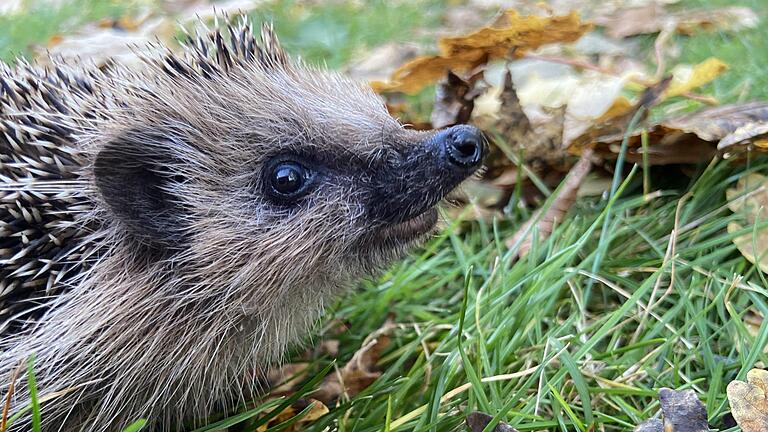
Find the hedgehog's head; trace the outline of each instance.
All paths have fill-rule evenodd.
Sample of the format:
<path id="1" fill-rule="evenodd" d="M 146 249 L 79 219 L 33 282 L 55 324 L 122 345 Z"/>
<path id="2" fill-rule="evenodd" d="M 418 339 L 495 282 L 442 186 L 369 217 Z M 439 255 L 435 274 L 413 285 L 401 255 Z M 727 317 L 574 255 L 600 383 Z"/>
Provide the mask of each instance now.
<path id="1" fill-rule="evenodd" d="M 113 113 L 102 129 L 94 166 L 95 184 L 124 239 L 162 251 L 177 265 L 186 265 L 190 280 L 226 278 L 224 285 L 270 289 L 269 296 L 315 284 L 318 289 L 337 287 L 392 261 L 425 238 L 437 223 L 436 204 L 481 165 L 485 140 L 476 128 L 464 125 L 427 133 L 409 130 L 390 117 L 383 103 L 370 89 L 341 76 L 289 61 L 267 31 L 260 46 L 252 42 L 249 32 L 236 33 L 231 45 L 225 45 L 216 32 L 208 45 L 194 41 L 188 58 L 166 57 L 155 64 L 155 73 L 140 80 L 142 85 L 119 91 L 123 108 Z"/>

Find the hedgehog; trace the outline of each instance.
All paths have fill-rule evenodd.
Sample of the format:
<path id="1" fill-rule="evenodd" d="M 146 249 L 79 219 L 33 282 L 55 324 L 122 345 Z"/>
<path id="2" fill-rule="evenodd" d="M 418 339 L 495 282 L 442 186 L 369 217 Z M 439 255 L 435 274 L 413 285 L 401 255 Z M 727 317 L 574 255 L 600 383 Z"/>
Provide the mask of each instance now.
<path id="1" fill-rule="evenodd" d="M 112 64 L 101 69 L 82 61 L 54 59 L 45 67 L 20 61 L 0 68 L 0 386 L 16 385 L 10 405 L 15 412 L 29 405 L 30 397 L 22 369 L 33 358 L 44 431 L 116 431 L 140 418 L 147 420 L 146 430 L 174 431 L 202 425 L 212 416 L 234 412 L 261 390 L 263 372 L 309 335 L 325 308 L 350 291 L 359 280 L 372 276 L 426 241 L 437 229 L 440 202 L 481 166 L 487 141 L 474 126 L 458 125 L 435 131 L 416 131 L 389 115 L 384 102 L 367 86 L 335 72 L 291 58 L 283 51 L 270 25 L 263 25 L 257 38 L 248 20 L 229 21 L 185 37 L 178 53 L 156 42 L 154 55 L 144 55 L 138 68 Z M 29 430 L 29 418 L 14 422 L 10 430 Z"/>

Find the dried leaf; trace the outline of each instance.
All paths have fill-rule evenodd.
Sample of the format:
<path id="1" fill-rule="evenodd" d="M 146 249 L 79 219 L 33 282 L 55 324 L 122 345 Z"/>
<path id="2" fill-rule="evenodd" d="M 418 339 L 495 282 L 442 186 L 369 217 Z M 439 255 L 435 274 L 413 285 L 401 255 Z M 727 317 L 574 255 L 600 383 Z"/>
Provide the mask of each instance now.
<path id="1" fill-rule="evenodd" d="M 721 139 L 717 146 L 718 150 L 727 149 L 725 148 L 739 144 L 753 142 L 759 149 L 767 149 L 765 138 L 768 134 L 768 121 L 757 121 L 739 127 L 733 132 Z"/>
<path id="2" fill-rule="evenodd" d="M 604 115 L 581 135 L 569 143 L 569 148 L 576 153 L 580 153 L 582 149 L 595 144 L 616 144 L 622 141 L 631 119 L 639 109 L 647 109 L 658 103 L 671 82 L 671 78 L 665 78 L 655 85 L 647 88 L 634 105 L 623 102 L 617 102 L 609 109 L 611 117 Z M 600 155 L 601 146 L 597 146 L 597 154 Z"/>
<path id="3" fill-rule="evenodd" d="M 372 86 L 379 92 L 390 91 L 398 91 L 412 94 L 442 78 L 450 71 L 465 73 L 490 60 L 511 57 L 520 57 L 524 52 L 550 43 L 575 41 L 592 26 L 581 23 L 576 12 L 566 16 L 547 17 L 523 16 L 510 9 L 502 16 L 503 20 L 493 27 L 486 27 L 464 36 L 444 38 L 439 41 L 440 54 L 433 56 L 419 57 L 403 65 L 393 73 L 388 83 L 373 82 Z"/>
<path id="4" fill-rule="evenodd" d="M 493 418 L 493 416 L 480 412 L 473 412 L 466 416 L 466 422 L 467 426 L 471 432 L 482 432 Z M 493 429 L 492 432 L 517 432 L 517 430 L 505 423 L 500 421 Z"/>
<path id="5" fill-rule="evenodd" d="M 699 30 L 736 31 L 751 28 L 756 28 L 760 22 L 760 18 L 755 11 L 747 7 L 724 7 L 722 8 L 710 8 L 690 11 L 685 11 L 675 14 L 677 21 L 677 28 L 678 32 L 689 35 Z"/>
<path id="6" fill-rule="evenodd" d="M 747 373 L 747 382 L 737 381 L 733 381 L 728 385 L 727 390 L 728 399 L 731 406 L 733 417 L 744 432 L 765 432 L 768 428 L 768 370 L 753 369 Z"/>
<path id="7" fill-rule="evenodd" d="M 466 81 L 451 72 L 448 72 L 448 77 L 437 86 L 436 95 L 436 101 L 433 107 L 431 118 L 431 123 L 434 128 L 441 128 L 452 125 L 465 123 L 469 120 L 474 108 L 474 101 L 479 93 L 474 90 L 474 79 Z"/>
<path id="8" fill-rule="evenodd" d="M 649 138 L 648 162 L 652 165 L 707 162 L 717 153 L 718 142 L 744 126 L 768 120 L 768 103 L 761 102 L 754 103 L 727 105 L 703 109 L 694 113 L 681 116 L 647 127 Z M 612 131 L 609 127 L 616 119 L 608 119 L 604 125 L 597 124 L 570 144 L 570 150 L 577 153 L 583 148 L 590 146 L 594 148 L 598 155 L 607 159 L 615 158 L 624 135 L 624 131 L 616 128 Z M 629 148 L 627 154 L 627 160 L 634 163 L 642 163 L 641 134 L 638 130 L 629 139 Z M 762 150 L 767 147 L 755 144 L 755 150 Z M 759 133 L 756 138 L 763 137 Z"/>
<path id="9" fill-rule="evenodd" d="M 707 414 L 705 406 L 700 402 L 693 390 L 677 391 L 663 387 L 659 392 L 659 398 L 663 420 L 653 419 L 647 421 L 635 428 L 635 432 L 709 432 L 709 427 L 707 420 Z"/>
<path id="10" fill-rule="evenodd" d="M 306 378 L 309 363 L 289 363 L 277 368 L 273 368 L 268 372 L 266 377 L 270 390 L 270 395 L 288 394 L 295 390 L 300 383 Z"/>
<path id="11" fill-rule="evenodd" d="M 671 25 L 669 13 L 665 11 L 662 5 L 654 1 L 640 7 L 622 9 L 615 12 L 610 15 L 599 16 L 594 18 L 594 23 L 605 28 L 607 36 L 617 39 L 640 34 L 655 33 L 660 31 L 667 26 Z"/>
<path id="12" fill-rule="evenodd" d="M 687 133 L 695 134 L 700 139 L 711 142 L 721 140 L 741 127 L 748 124 L 768 120 L 768 102 L 752 102 L 750 103 L 725 105 L 717 107 L 709 108 L 676 118 L 662 123 L 665 127 Z"/>
<path id="13" fill-rule="evenodd" d="M 383 352 L 390 344 L 390 339 L 387 334 L 393 328 L 393 324 L 388 320 L 383 327 L 372 334 L 367 342 L 357 351 L 346 365 L 336 373 L 329 375 L 323 382 L 313 396 L 327 404 L 331 403 L 343 395 L 351 397 L 363 391 L 382 375 L 377 369 L 377 364 Z"/>
<path id="14" fill-rule="evenodd" d="M 551 169 L 566 172 L 572 162 L 569 162 L 570 156 L 562 145 L 562 140 L 565 108 L 548 109 L 546 113 L 549 119 L 534 126 L 524 111 L 511 78 L 511 74 L 507 72 L 505 76 L 503 89 L 499 97 L 500 101 L 499 108 L 494 121 L 486 121 L 482 126 L 495 132 L 510 145 L 515 152 L 522 152 L 525 158 L 524 162 L 535 171 L 540 172 Z M 501 161 L 505 165 L 509 163 L 506 157 L 493 158 L 493 150 L 488 162 L 491 169 L 495 166 L 493 161 Z"/>
<path id="15" fill-rule="evenodd" d="M 300 413 L 309 407 L 309 411 L 294 423 L 283 429 L 288 432 L 295 432 L 304 429 L 305 426 L 316 421 L 321 417 L 329 412 L 327 406 L 320 401 L 315 399 L 300 399 L 274 417 L 268 422 L 256 428 L 256 432 L 264 432 L 271 427 L 275 426 L 292 418 Z"/>
<path id="16" fill-rule="evenodd" d="M 766 219 L 768 212 L 768 178 L 756 173 L 752 173 L 739 179 L 736 185 L 726 191 L 729 208 L 734 212 L 744 216 L 746 225 L 739 222 L 730 222 L 727 228 L 729 233 L 740 231 Z M 744 234 L 733 238 L 734 243 L 745 258 L 760 268 L 763 272 L 768 273 L 768 229 L 760 229 L 753 233 Z"/>
<path id="17" fill-rule="evenodd" d="M 752 9 L 745 7 L 710 8 L 698 10 L 689 10 L 673 13 L 666 10 L 663 5 L 652 0 L 643 6 L 618 10 L 611 14 L 595 17 L 594 22 L 598 25 L 605 27 L 607 36 L 618 39 L 641 34 L 657 33 L 665 29 L 673 29 L 680 33 L 689 35 L 701 30 L 736 31 L 746 28 L 755 28 L 759 22 L 759 17 Z"/>

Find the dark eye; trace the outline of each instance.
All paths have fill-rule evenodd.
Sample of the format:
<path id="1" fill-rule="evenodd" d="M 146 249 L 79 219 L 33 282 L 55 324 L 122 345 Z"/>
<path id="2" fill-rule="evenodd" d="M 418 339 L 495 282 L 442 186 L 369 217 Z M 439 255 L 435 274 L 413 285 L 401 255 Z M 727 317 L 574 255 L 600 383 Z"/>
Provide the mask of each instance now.
<path id="1" fill-rule="evenodd" d="M 296 162 L 286 161 L 278 164 L 273 167 L 269 176 L 269 180 L 272 191 L 279 197 L 284 198 L 297 198 L 305 192 L 312 175 L 311 171 L 304 166 Z"/>

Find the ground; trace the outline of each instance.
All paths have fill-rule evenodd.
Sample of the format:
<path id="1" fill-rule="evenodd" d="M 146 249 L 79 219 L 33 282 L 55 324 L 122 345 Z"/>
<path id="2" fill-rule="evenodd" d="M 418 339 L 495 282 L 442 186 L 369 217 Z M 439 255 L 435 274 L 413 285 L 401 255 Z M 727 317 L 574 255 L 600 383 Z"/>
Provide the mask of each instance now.
<path id="1" fill-rule="evenodd" d="M 659 413 L 657 395 L 659 388 L 693 389 L 706 406 L 710 427 L 721 430 L 737 430 L 730 421 L 726 387 L 733 379 L 743 379 L 751 368 L 768 366 L 768 319 L 768 293 L 765 275 L 740 254 L 726 228 L 730 222 L 742 220 L 726 206 L 725 190 L 747 173 L 768 172 L 768 159 L 751 154 L 745 161 L 715 161 L 687 167 L 687 175 L 672 179 L 650 176 L 652 194 L 643 194 L 643 167 L 628 173 L 614 201 L 599 197 L 579 200 L 550 238 L 520 260 L 505 243 L 534 209 L 510 205 L 504 218 L 493 222 L 449 220 L 446 229 L 425 247 L 374 280 L 364 282 L 355 295 L 334 306 L 313 342 L 338 339 L 339 351 L 334 357 L 316 349 L 310 357 L 310 377 L 334 361 L 340 368 L 359 350 L 365 339 L 389 320 L 397 325 L 390 333 L 391 342 L 377 363 L 383 374 L 361 393 L 330 407 L 330 413 L 303 427 L 317 432 L 329 427 L 343 431 L 414 430 L 461 430 L 468 412 L 483 411 L 521 430 L 628 430 Z M 439 27 L 448 10 L 464 2 L 453 1 L 403 2 L 307 2 L 282 0 L 255 10 L 254 17 L 272 19 L 288 51 L 339 69 L 368 49 L 389 41 L 415 40 L 435 44 L 429 30 Z M 715 32 L 673 37 L 680 53 L 675 62 L 694 64 L 715 55 L 732 66 L 724 76 L 698 91 L 726 103 L 768 99 L 768 33 L 763 22 L 757 28 L 736 33 Z M 124 16 L 135 6 L 95 0 L 73 0 L 71 5 L 49 9 L 34 2 L 29 14 L 17 18 L 0 17 L 0 57 L 32 56 L 30 47 L 98 18 Z M 702 1 L 689 0 L 672 6 L 677 10 L 739 4 L 763 12 L 764 0 Z M 431 89 L 407 101 L 426 111 L 432 98 Z M 650 61 L 654 35 L 638 38 Z M 341 321 L 347 330 L 336 334 Z"/>

